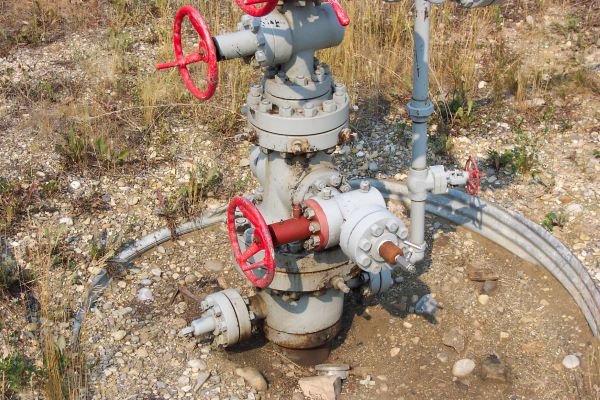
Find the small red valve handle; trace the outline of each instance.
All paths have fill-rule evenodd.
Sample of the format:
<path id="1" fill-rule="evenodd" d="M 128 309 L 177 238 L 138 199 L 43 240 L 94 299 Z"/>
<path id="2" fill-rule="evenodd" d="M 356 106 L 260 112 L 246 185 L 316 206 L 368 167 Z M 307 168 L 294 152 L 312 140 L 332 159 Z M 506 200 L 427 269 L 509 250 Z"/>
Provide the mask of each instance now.
<path id="1" fill-rule="evenodd" d="M 278 0 L 236 0 L 236 2 L 241 9 L 246 13 L 252 16 L 257 17 L 261 17 L 266 15 L 273 11 L 278 4 Z M 256 7 L 257 4 L 264 4 L 264 5 L 260 7 Z"/>
<path id="2" fill-rule="evenodd" d="M 241 270 L 254 285 L 260 288 L 265 288 L 273 281 L 276 266 L 275 261 L 275 252 L 272 237 L 269 228 L 260 212 L 250 200 L 240 196 L 236 196 L 231 201 L 229 205 L 227 217 L 229 238 L 233 249 L 234 256 Z M 252 243 L 242 253 L 239 242 L 235 224 L 236 212 L 238 209 L 242 214 L 250 223 L 254 229 L 254 233 Z M 261 251 L 264 251 L 264 256 L 262 260 L 254 263 L 248 263 L 250 259 Z M 255 274 L 257 269 L 265 270 L 264 276 L 259 276 Z"/>
<path id="3" fill-rule="evenodd" d="M 349 25 L 350 23 L 350 19 L 346 12 L 343 9 L 339 3 L 338 0 L 325 0 L 325 1 L 330 3 L 332 6 L 340 25 L 345 26 Z"/>
<path id="4" fill-rule="evenodd" d="M 468 175 L 466 187 L 467 193 L 474 196 L 478 193 L 480 185 L 480 178 L 484 175 L 479 171 L 477 163 L 473 157 L 474 156 L 469 156 L 466 162 L 464 170 L 468 173 Z"/>
<path id="5" fill-rule="evenodd" d="M 191 6 L 183 6 L 177 12 L 174 23 L 174 32 L 173 41 L 176 60 L 172 62 L 157 65 L 156 68 L 160 70 L 168 68 L 178 67 L 182 78 L 188 89 L 195 97 L 201 100 L 207 100 L 214 94 L 218 81 L 217 52 L 208 27 L 203 18 L 197 10 Z M 183 55 L 181 39 L 181 28 L 183 20 L 186 15 L 201 38 L 198 45 L 198 52 L 192 53 L 186 56 Z M 197 62 L 204 62 L 208 64 L 207 73 L 205 79 L 208 87 L 204 90 L 199 90 L 192 81 L 187 65 Z"/>

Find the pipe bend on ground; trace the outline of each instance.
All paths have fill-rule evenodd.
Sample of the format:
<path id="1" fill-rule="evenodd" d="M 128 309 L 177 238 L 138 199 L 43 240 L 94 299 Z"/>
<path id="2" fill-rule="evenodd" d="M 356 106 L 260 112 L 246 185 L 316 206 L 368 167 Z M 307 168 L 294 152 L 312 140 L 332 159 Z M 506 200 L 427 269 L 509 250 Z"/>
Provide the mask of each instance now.
<path id="1" fill-rule="evenodd" d="M 526 261 L 543 266 L 565 287 L 581 310 L 595 336 L 600 339 L 600 290 L 582 264 L 568 248 L 542 227 L 518 213 L 487 202 L 480 198 L 471 196 L 461 191 L 450 189 L 446 195 L 428 195 L 426 202 L 426 211 L 472 231 L 498 244 Z M 406 205 L 410 204 L 409 191 L 405 184 L 396 181 L 368 179 L 372 186 L 380 190 L 388 200 L 397 200 Z M 357 187 L 361 180 L 351 180 L 352 187 Z"/>

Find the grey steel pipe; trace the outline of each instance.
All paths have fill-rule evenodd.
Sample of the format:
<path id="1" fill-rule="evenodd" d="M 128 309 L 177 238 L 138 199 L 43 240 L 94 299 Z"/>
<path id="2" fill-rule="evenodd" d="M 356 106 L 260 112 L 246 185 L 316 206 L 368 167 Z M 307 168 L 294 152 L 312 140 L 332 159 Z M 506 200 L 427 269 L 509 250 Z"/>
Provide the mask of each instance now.
<path id="1" fill-rule="evenodd" d="M 409 241 L 417 246 L 409 257 L 409 261 L 413 263 L 423 260 L 426 245 L 424 238 L 425 206 L 424 202 L 427 195 L 427 189 L 425 182 L 427 175 L 427 156 L 428 128 L 427 124 L 429 116 L 433 113 L 433 107 L 428 96 L 429 82 L 429 68 L 430 2 L 426 0 L 415 0 L 414 50 L 413 73 L 413 89 L 412 98 L 407 107 L 412 123 L 412 161 L 409 173 L 409 186 L 411 193 L 410 217 L 411 219 Z"/>
<path id="2" fill-rule="evenodd" d="M 471 196 L 461 191 L 450 189 L 446 195 L 428 195 L 426 202 L 426 211 L 464 227 L 498 244 L 526 261 L 545 267 L 568 291 L 584 315 L 594 335 L 600 338 L 600 290 L 591 277 L 589 273 L 566 246 L 539 225 L 529 220 L 520 214 L 489 203 L 479 198 Z M 405 184 L 398 182 L 369 179 L 371 185 L 381 191 L 386 198 L 402 201 L 405 205 L 410 204 L 410 192 Z M 357 187 L 362 179 L 351 181 L 352 186 Z"/>

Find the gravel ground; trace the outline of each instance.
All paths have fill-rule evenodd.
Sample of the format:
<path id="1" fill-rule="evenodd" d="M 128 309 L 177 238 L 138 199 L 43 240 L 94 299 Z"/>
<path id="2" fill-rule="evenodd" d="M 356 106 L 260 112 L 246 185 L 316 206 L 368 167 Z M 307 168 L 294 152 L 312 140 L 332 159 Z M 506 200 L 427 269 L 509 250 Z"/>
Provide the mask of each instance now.
<path id="1" fill-rule="evenodd" d="M 342 399 L 414 399 L 446 397 L 452 399 L 489 397 L 523 399 L 600 398 L 600 383 L 597 370 L 598 346 L 572 300 L 553 278 L 485 241 L 439 221 L 431 220 L 432 256 L 426 272 L 417 279 L 399 275 L 396 287 L 383 297 L 363 301 L 348 299 L 343 333 L 336 341 L 330 360 L 350 364 L 354 369 L 343 386 Z M 81 88 L 81 98 L 62 99 L 59 105 L 18 101 L 15 96 L 4 96 L 0 105 L 0 177 L 25 183 L 33 176 L 41 182 L 57 179 L 59 191 L 34 209 L 6 240 L 20 265 L 30 268 L 45 228 L 59 226 L 63 232 L 65 252 L 72 255 L 74 265 L 52 269 L 48 284 L 52 304 L 71 308 L 103 265 L 89 256 L 101 232 L 106 231 L 110 248 L 163 227 L 166 221 L 157 215 L 157 191 L 171 196 L 188 181 L 191 169 L 199 163 L 225 170 L 229 181 L 238 181 L 246 191 L 253 186 L 249 170 L 242 161 L 251 147 L 245 143 L 228 143 L 226 152 L 214 126 L 178 126 L 173 132 L 177 155 L 170 158 L 168 147 L 151 144 L 138 150 L 145 163 L 142 167 L 118 168 L 103 172 L 64 170 L 55 147 L 60 139 L 44 128 L 50 115 L 60 115 L 65 105 L 86 100 L 97 82 L 79 58 L 108 56 L 108 50 L 97 39 L 98 32 L 84 32 L 41 47 L 23 47 L 0 59 L 0 79 L 12 88 L 24 88 L 36 81 L 60 82 L 66 80 Z M 261 338 L 236 350 L 219 350 L 206 341 L 178 337 L 175 332 L 196 316 L 194 304 L 174 296 L 177 284 L 184 284 L 200 295 L 231 285 L 248 293 L 253 289 L 231 269 L 229 250 L 224 227 L 217 227 L 202 235 L 192 235 L 159 247 L 136 262 L 134 268 L 118 277 L 85 320 L 80 349 L 90 370 L 86 386 L 92 398 L 302 399 L 296 383 L 300 377 L 314 375 L 316 371 L 298 366 Z M 431 162 L 460 163 L 473 153 L 486 171 L 480 196 L 539 222 L 552 210 L 567 215 L 563 225 L 552 232 L 571 249 L 600 284 L 600 161 L 594 154 L 600 147 L 600 97 L 584 90 L 559 96 L 550 90 L 522 104 L 507 98 L 501 107 L 481 107 L 474 122 L 451 139 L 453 147 L 449 155 L 430 154 Z M 405 179 L 410 154 L 401 125 L 407 119 L 401 104 L 393 104 L 388 115 L 374 118 L 355 143 L 338 148 L 335 158 L 346 175 Z M 557 10 L 539 21 L 507 21 L 503 33 L 524 56 L 524 63 L 546 63 L 549 77 L 582 65 L 597 74 L 600 69 L 600 42 L 582 51 L 573 45 L 577 38 L 551 34 L 540 45 L 530 34 L 537 24 L 549 25 L 560 17 Z M 533 179 L 485 165 L 488 149 L 511 149 L 519 139 L 518 126 L 531 137 L 540 137 L 538 173 Z M 0 319 L 16 333 L 19 348 L 42 368 L 38 322 L 21 317 L 27 314 L 23 302 L 9 301 L 0 304 Z M 411 300 L 431 292 L 443 307 L 434 322 L 411 313 Z M 472 265 L 493 270 L 500 278 L 486 301 L 480 284 L 468 278 Z M 235 372 L 240 365 L 258 368 L 270 384 L 267 392 L 257 391 Z M 473 359 L 476 369 L 466 377 L 453 377 L 452 368 L 458 359 Z M 71 324 L 57 320 L 43 327 L 69 343 Z M 156 56 L 141 44 L 131 50 L 148 66 L 139 73 L 149 75 Z M 14 341 L 6 329 L 0 337 L 1 357 L 9 355 Z M 576 355 L 581 367 L 567 370 L 561 363 L 565 355 Z M 491 92 L 483 78 L 478 96 L 487 99 Z M 444 345 L 449 331 L 461 345 L 455 348 Z M 209 208 L 225 203 L 226 199 L 211 197 L 206 203 Z M 40 397 L 39 387 L 24 392 L 24 398 Z M 598 37 L 598 26 L 576 34 Z M 152 300 L 140 301 L 139 295 L 150 290 Z M 551 111 L 554 117 L 546 120 L 542 117 Z"/>

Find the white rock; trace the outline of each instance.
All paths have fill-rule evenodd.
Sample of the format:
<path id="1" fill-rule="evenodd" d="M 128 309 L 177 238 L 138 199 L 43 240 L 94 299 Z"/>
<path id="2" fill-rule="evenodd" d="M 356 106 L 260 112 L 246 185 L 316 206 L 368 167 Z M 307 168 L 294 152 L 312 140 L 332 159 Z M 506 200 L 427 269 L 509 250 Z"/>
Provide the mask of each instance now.
<path id="1" fill-rule="evenodd" d="M 131 206 L 136 205 L 140 200 L 140 198 L 136 196 L 133 196 L 128 198 L 127 203 Z"/>
<path id="2" fill-rule="evenodd" d="M 159 277 L 162 275 L 162 271 L 160 269 L 156 268 L 150 271 L 154 276 Z"/>
<path id="3" fill-rule="evenodd" d="M 534 19 L 531 15 L 527 15 L 526 18 L 526 22 L 531 26 L 535 25 L 534 24 Z"/>
<path id="4" fill-rule="evenodd" d="M 138 300 L 143 301 L 141 302 L 152 301 L 153 299 L 153 297 L 152 290 L 148 288 L 143 288 L 138 291 Z"/>
<path id="5" fill-rule="evenodd" d="M 72 218 L 68 217 L 63 217 L 59 219 L 59 224 L 63 224 L 65 225 L 72 226 L 73 224 L 74 223 Z"/>
<path id="6" fill-rule="evenodd" d="M 298 383 L 304 395 L 310 399 L 329 400 L 337 400 L 341 390 L 341 380 L 338 376 L 328 375 L 322 376 L 314 376 L 301 378 Z"/>
<path id="7" fill-rule="evenodd" d="M 207 366 L 206 362 L 200 359 L 193 359 L 188 361 L 188 365 L 191 369 L 192 368 L 203 370 L 207 368 Z"/>
<path id="8" fill-rule="evenodd" d="M 452 369 L 452 374 L 456 377 L 465 377 L 471 373 L 474 369 L 476 364 L 473 360 L 469 359 L 462 359 L 455 362 Z"/>
<path id="9" fill-rule="evenodd" d="M 238 368 L 235 370 L 236 374 L 244 379 L 248 384 L 254 388 L 259 391 L 266 391 L 268 387 L 267 381 L 261 373 L 256 368 L 250 367 L 246 367 L 242 368 Z"/>
<path id="10" fill-rule="evenodd" d="M 184 375 L 180 377 L 177 382 L 178 382 L 179 386 L 185 386 L 189 385 L 190 380 L 191 379 L 187 376 Z"/>
<path id="11" fill-rule="evenodd" d="M 579 367 L 580 363 L 580 361 L 579 357 L 573 354 L 572 354 L 565 356 L 562 361 L 562 365 L 566 368 L 569 369 L 573 369 Z"/>
<path id="12" fill-rule="evenodd" d="M 112 336 L 115 341 L 119 341 L 123 339 L 127 334 L 128 333 L 124 330 L 119 330 L 112 333 Z"/>
<path id="13" fill-rule="evenodd" d="M 81 183 L 79 181 L 75 180 L 70 183 L 70 187 L 74 190 L 76 190 L 80 188 L 81 187 Z"/>
<path id="14" fill-rule="evenodd" d="M 480 81 L 478 84 L 478 89 L 483 89 L 487 86 L 487 82 L 483 81 Z"/>
<path id="15" fill-rule="evenodd" d="M 393 357 L 397 356 L 399 354 L 400 350 L 401 349 L 397 347 L 393 347 L 390 351 L 390 356 Z"/>
<path id="16" fill-rule="evenodd" d="M 478 296 L 478 300 L 480 304 L 485 305 L 489 302 L 489 296 L 485 294 L 482 294 Z"/>

